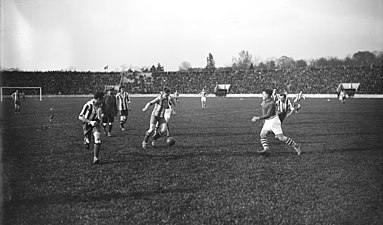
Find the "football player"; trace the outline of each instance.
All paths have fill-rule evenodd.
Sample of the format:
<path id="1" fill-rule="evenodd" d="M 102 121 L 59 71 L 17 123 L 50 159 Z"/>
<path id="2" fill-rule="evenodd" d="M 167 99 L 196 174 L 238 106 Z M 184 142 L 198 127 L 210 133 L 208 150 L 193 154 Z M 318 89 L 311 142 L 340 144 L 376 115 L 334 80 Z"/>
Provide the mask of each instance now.
<path id="1" fill-rule="evenodd" d="M 291 138 L 284 136 L 282 129 L 280 120 L 276 113 L 276 106 L 275 102 L 272 98 L 273 91 L 269 89 L 262 90 L 262 97 L 263 101 L 261 105 L 263 114 L 262 116 L 256 116 L 252 118 L 251 122 L 256 122 L 259 120 L 264 120 L 264 124 L 260 133 L 260 141 L 262 145 L 263 149 L 258 151 L 259 153 L 263 153 L 269 150 L 267 135 L 269 132 L 273 132 L 276 138 L 294 148 L 298 155 L 301 155 L 301 150 L 300 145 L 293 141 Z"/>
<path id="2" fill-rule="evenodd" d="M 125 126 L 124 126 L 127 120 L 128 116 L 128 111 L 131 110 L 130 107 L 131 102 L 130 99 L 129 94 L 125 91 L 125 87 L 123 85 L 121 88 L 120 86 L 120 91 L 121 92 L 117 93 L 116 98 L 118 111 L 120 112 L 120 126 L 121 130 L 125 131 Z"/>
<path id="3" fill-rule="evenodd" d="M 104 92 L 96 92 L 93 99 L 85 103 L 81 111 L 79 116 L 79 120 L 82 121 L 82 125 L 84 136 L 84 146 L 88 149 L 90 149 L 90 143 L 92 132 L 94 137 L 94 155 L 93 164 L 99 163 L 99 155 L 101 144 L 101 139 L 100 135 L 101 127 L 101 121 L 102 107 L 104 99 Z"/>
<path id="4" fill-rule="evenodd" d="M 153 135 L 152 145 L 155 146 L 156 140 L 162 136 L 166 132 L 167 128 L 167 124 L 165 118 L 165 112 L 166 108 L 171 107 L 170 89 L 165 87 L 160 95 L 151 101 L 146 104 L 142 111 L 146 111 L 149 107 L 149 106 L 154 105 L 153 111 L 152 111 L 150 120 L 150 124 L 149 128 L 146 132 L 142 144 L 142 146 L 145 150 L 147 147 L 147 143 L 151 135 Z M 157 122 L 159 127 L 157 132 L 156 133 L 155 129 Z"/>

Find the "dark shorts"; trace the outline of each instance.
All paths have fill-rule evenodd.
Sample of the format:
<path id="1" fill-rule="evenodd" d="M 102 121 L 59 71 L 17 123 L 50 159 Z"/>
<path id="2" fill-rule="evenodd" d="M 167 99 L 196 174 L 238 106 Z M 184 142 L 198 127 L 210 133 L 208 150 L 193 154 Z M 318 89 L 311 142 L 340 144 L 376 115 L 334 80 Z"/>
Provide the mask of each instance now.
<path id="1" fill-rule="evenodd" d="M 15 106 L 16 105 L 20 105 L 20 101 L 16 100 L 18 101 L 14 101 Z"/>
<path id="2" fill-rule="evenodd" d="M 281 122 L 282 123 L 286 117 L 287 113 L 283 112 L 281 113 L 279 113 L 278 116 Z"/>
<path id="3" fill-rule="evenodd" d="M 103 117 L 102 122 L 105 123 L 110 123 L 114 122 L 114 117 Z"/>
<path id="4" fill-rule="evenodd" d="M 128 110 L 119 110 L 120 112 L 120 116 L 128 116 Z"/>

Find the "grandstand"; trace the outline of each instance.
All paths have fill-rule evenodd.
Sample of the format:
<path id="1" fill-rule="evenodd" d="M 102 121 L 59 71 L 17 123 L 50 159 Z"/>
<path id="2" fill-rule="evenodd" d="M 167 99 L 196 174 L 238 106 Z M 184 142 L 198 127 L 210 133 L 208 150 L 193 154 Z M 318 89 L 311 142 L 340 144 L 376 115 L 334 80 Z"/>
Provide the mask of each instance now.
<path id="1" fill-rule="evenodd" d="M 381 67 L 334 67 L 321 68 L 309 67 L 300 68 L 269 70 L 241 71 L 218 69 L 214 71 L 200 71 L 159 72 L 147 73 L 135 72 L 122 76 L 120 72 L 94 72 L 60 71 L 37 72 L 5 71 L 2 72 L 1 86 L 35 86 L 42 87 L 45 96 L 47 94 L 53 95 L 58 93 L 75 95 L 78 94 L 88 94 L 92 93 L 96 90 L 104 90 L 105 85 L 115 85 L 119 84 L 123 81 L 126 86 L 129 93 L 157 93 L 164 86 L 169 86 L 174 90 L 178 90 L 184 94 L 194 94 L 199 92 L 203 86 L 209 92 L 213 92 L 217 83 L 222 84 L 231 84 L 230 94 L 243 94 L 260 93 L 262 88 L 267 87 L 272 87 L 292 93 L 300 91 L 310 94 L 335 94 L 339 83 L 360 83 L 359 94 L 383 94 L 383 73 Z"/>

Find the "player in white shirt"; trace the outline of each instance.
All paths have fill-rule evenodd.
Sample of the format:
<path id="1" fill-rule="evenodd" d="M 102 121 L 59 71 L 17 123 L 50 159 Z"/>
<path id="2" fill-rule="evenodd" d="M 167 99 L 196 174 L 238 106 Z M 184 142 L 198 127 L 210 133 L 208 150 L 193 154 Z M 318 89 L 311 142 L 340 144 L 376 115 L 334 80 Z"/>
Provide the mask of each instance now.
<path id="1" fill-rule="evenodd" d="M 174 97 L 177 104 L 179 101 L 179 94 L 180 94 L 178 90 L 176 90 L 174 94 Z"/>
<path id="2" fill-rule="evenodd" d="M 20 102 L 22 98 L 22 94 L 20 93 L 18 89 L 13 93 L 11 94 L 12 100 L 13 98 L 14 106 L 15 114 L 20 114 Z"/>
<path id="3" fill-rule="evenodd" d="M 294 108 L 296 108 L 295 112 L 298 113 L 299 109 L 300 111 L 301 105 L 298 103 L 302 100 L 300 99 L 306 99 L 306 97 L 302 94 L 302 90 L 301 92 L 297 93 L 295 97 L 293 98 L 293 102 Z"/>
<path id="4" fill-rule="evenodd" d="M 208 94 L 205 92 L 205 89 L 201 89 L 203 90 L 198 94 L 201 96 L 201 106 L 204 111 L 206 108 L 206 99 L 208 98 L 206 98 Z"/>
<path id="5" fill-rule="evenodd" d="M 345 103 L 345 102 L 347 95 L 346 91 L 344 90 L 342 90 L 339 95 L 339 99 L 341 103 Z"/>

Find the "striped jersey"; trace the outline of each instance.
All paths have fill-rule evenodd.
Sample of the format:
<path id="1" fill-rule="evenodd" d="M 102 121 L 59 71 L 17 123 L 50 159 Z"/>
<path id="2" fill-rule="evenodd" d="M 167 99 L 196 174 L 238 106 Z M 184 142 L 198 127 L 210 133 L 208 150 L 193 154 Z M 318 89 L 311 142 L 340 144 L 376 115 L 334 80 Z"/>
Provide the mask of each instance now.
<path id="1" fill-rule="evenodd" d="M 149 103 L 152 104 L 150 105 L 154 104 L 154 108 L 151 115 L 154 116 L 164 117 L 165 110 L 171 107 L 172 105 L 172 101 L 173 101 L 170 96 L 167 96 L 167 97 L 163 94 L 161 94 L 161 95 L 157 97 Z"/>
<path id="2" fill-rule="evenodd" d="M 94 121 L 100 120 L 99 109 L 99 107 L 96 107 L 94 103 L 95 103 L 95 100 L 93 99 L 89 101 L 83 106 L 83 108 L 81 112 L 80 111 L 80 116 L 82 116 L 89 120 Z"/>
<path id="3" fill-rule="evenodd" d="M 14 92 L 11 96 L 12 97 L 14 101 L 20 101 L 21 99 L 21 94 L 19 91 L 18 93 Z"/>
<path id="4" fill-rule="evenodd" d="M 130 98 L 128 93 L 126 92 L 120 92 L 116 94 L 117 108 L 119 110 L 128 110 L 130 102 Z"/>
<path id="5" fill-rule="evenodd" d="M 278 113 L 286 113 L 290 111 L 293 107 L 293 106 L 290 100 L 288 99 L 287 99 L 284 101 L 283 102 L 280 98 L 278 101 L 277 99 L 276 105 Z"/>

